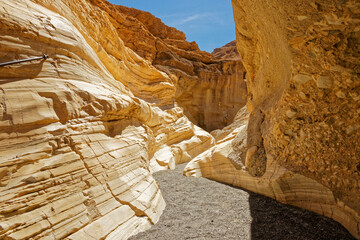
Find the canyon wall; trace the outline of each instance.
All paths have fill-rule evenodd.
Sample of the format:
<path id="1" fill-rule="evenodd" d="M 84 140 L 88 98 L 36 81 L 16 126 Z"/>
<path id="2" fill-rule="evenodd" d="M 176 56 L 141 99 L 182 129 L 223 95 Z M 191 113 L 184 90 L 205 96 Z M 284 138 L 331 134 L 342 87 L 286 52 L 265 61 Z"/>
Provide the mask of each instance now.
<path id="1" fill-rule="evenodd" d="M 0 62 L 4 62 L 47 54 L 48 59 L 2 67 L 0 71 L 0 239 L 125 239 L 131 235 L 148 228 L 158 220 L 165 206 L 159 187 L 150 172 L 174 167 L 176 163 L 188 161 L 215 143 L 212 136 L 189 121 L 180 107 L 175 106 L 176 84 L 173 77 L 159 70 L 126 46 L 118 32 L 116 20 L 96 5 L 94 1 L 80 0 L 15 0 L 0 2 Z"/>
<path id="2" fill-rule="evenodd" d="M 184 33 L 162 23 L 160 19 L 156 18 L 150 13 L 131 8 L 113 5 L 103 1 L 97 0 L 92 0 L 112 17 L 113 25 L 116 27 L 118 34 L 124 42 L 124 44 L 133 50 L 140 56 L 147 60 L 159 70 L 167 73 L 170 77 L 176 89 L 175 98 L 177 105 L 184 109 L 184 114 L 195 124 L 208 131 L 222 128 L 232 123 L 235 116 L 238 110 L 245 105 L 247 93 L 246 84 L 244 80 L 245 72 L 244 68 L 239 58 L 233 58 L 215 57 L 209 53 L 200 50 L 198 46 L 195 42 L 187 42 Z M 163 94 L 154 90 L 151 94 Z M 153 101 L 149 97 L 145 101 Z"/>
<path id="3" fill-rule="evenodd" d="M 358 1 L 341 1 L 319 0 L 294 1 L 274 0 L 270 1 L 250 0 L 232 0 L 236 26 L 237 46 L 247 72 L 247 83 L 248 91 L 247 108 L 250 112 L 248 121 L 238 120 L 238 125 L 226 132 L 217 145 L 194 159 L 185 170 L 187 176 L 202 176 L 245 188 L 274 198 L 281 202 L 301 207 L 330 217 L 343 224 L 356 238 L 360 238 L 360 130 L 360 97 L 359 62 L 360 30 L 359 23 L 360 5 Z"/>

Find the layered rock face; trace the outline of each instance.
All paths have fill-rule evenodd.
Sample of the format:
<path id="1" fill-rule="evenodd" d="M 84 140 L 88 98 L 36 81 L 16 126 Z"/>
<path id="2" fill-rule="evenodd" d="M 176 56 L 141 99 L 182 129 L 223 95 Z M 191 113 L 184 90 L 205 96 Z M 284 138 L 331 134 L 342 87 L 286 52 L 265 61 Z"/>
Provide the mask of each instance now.
<path id="1" fill-rule="evenodd" d="M 238 110 L 245 105 L 247 93 L 246 84 L 244 80 L 245 72 L 244 68 L 239 58 L 227 58 L 221 57 L 217 58 L 210 54 L 199 50 L 198 45 L 194 42 L 187 42 L 184 33 L 173 28 L 163 24 L 160 19 L 156 18 L 151 14 L 136 9 L 113 5 L 103 1 L 97 0 L 92 0 L 110 15 L 119 35 L 126 45 L 142 57 L 150 62 L 159 70 L 167 73 L 170 77 L 176 89 L 175 96 L 175 100 L 178 105 L 184 109 L 184 113 L 192 122 L 206 130 L 211 131 L 215 129 L 220 129 L 232 123 L 235 116 Z M 151 95 L 164 93 L 152 91 Z M 151 97 L 144 100 L 152 102 Z"/>
<path id="2" fill-rule="evenodd" d="M 172 77 L 157 69 L 126 46 L 118 33 L 116 20 L 92 2 L 85 0 L 16 0 L 0 2 L 0 62 L 48 54 L 49 59 L 2 67 L 0 73 L 0 239 L 123 239 L 156 223 L 165 205 L 157 184 L 150 173 L 162 169 L 173 168 L 175 164 L 189 160 L 214 144 L 213 137 L 190 122 L 179 107 L 174 107 L 176 87 Z"/>
<path id="3" fill-rule="evenodd" d="M 343 224 L 355 237 L 360 238 L 360 172 L 360 130 L 359 111 L 360 91 L 359 68 L 359 23 L 360 3 L 356 1 L 287 1 L 233 0 L 238 49 L 247 72 L 248 99 L 247 107 L 250 112 L 249 121 L 244 121 L 213 148 L 199 156 L 185 170 L 186 175 L 203 176 L 246 188 L 271 197 L 283 202 L 305 208 L 330 217 Z"/>

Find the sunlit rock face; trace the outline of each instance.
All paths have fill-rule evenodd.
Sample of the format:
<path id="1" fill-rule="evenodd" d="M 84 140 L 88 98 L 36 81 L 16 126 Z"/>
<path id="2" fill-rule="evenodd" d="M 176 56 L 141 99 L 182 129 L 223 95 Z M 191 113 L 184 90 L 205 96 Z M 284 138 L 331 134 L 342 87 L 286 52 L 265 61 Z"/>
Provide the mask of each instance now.
<path id="1" fill-rule="evenodd" d="M 222 140 L 217 146 L 196 158 L 185 170 L 187 175 L 195 175 L 208 177 L 252 190 L 274 198 L 282 202 L 305 208 L 330 217 L 343 224 L 355 237 L 359 238 L 360 188 L 359 162 L 360 156 L 360 133 L 359 108 L 360 92 L 359 69 L 359 23 L 360 3 L 356 1 L 287 1 L 279 0 L 267 1 L 233 0 L 238 49 L 247 72 L 248 101 L 246 106 L 250 112 L 248 124 L 245 120 L 242 125 L 228 137 L 229 141 Z"/>
<path id="2" fill-rule="evenodd" d="M 211 131 L 215 129 L 220 129 L 232 123 L 235 116 L 238 110 L 245 105 L 247 93 L 246 88 L 246 84 L 244 80 L 245 72 L 244 68 L 239 58 L 233 58 L 215 57 L 209 53 L 200 50 L 195 42 L 187 42 L 184 33 L 173 28 L 165 25 L 160 20 L 149 13 L 126 7 L 113 5 L 103 1 L 93 0 L 97 4 L 112 17 L 112 21 L 125 45 L 132 49 L 140 56 L 152 63 L 158 70 L 167 73 L 176 89 L 174 99 L 178 105 L 184 109 L 184 113 L 192 122 L 206 130 Z M 153 90 L 152 95 L 162 95 L 163 93 Z M 150 96 L 144 100 L 153 101 Z"/>
<path id="3" fill-rule="evenodd" d="M 212 55 L 220 59 L 236 60 L 240 60 L 240 56 L 237 50 L 236 44 L 236 40 L 235 40 L 219 48 L 214 49 L 214 50 L 212 53 Z"/>
<path id="4" fill-rule="evenodd" d="M 125 239 L 131 235 L 148 228 L 158 221 L 165 204 L 157 184 L 150 172 L 174 167 L 176 163 L 188 161 L 215 143 L 213 137 L 189 121 L 180 107 L 174 107 L 176 87 L 173 77 L 157 69 L 149 62 L 125 46 L 117 28 L 116 19 L 97 6 L 95 1 L 79 0 L 14 0 L 0 2 L 0 62 L 4 62 L 47 54 L 49 59 L 2 67 L 0 73 L 0 239 Z"/>

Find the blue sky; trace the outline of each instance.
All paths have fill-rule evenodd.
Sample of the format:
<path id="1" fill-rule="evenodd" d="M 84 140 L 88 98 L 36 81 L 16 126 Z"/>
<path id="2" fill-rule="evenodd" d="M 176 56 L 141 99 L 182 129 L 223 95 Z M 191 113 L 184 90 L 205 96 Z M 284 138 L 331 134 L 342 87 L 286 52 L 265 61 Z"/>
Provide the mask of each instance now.
<path id="1" fill-rule="evenodd" d="M 111 3 L 131 7 L 149 12 L 162 20 L 166 25 L 174 27 L 184 32 L 186 35 L 188 41 L 196 41 L 198 44 L 201 50 L 212 52 L 214 48 L 220 47 L 233 40 L 235 40 L 235 28 L 232 9 L 231 0 L 181 0 L 177 1 L 163 0 L 107 0 Z"/>

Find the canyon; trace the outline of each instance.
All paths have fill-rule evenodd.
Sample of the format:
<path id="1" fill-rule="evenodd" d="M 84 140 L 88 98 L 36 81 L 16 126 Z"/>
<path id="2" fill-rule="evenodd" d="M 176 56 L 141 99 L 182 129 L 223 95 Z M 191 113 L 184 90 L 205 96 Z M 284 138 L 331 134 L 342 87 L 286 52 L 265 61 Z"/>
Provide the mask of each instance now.
<path id="1" fill-rule="evenodd" d="M 204 177 L 267 196 L 280 202 L 309 210 L 338 221 L 356 238 L 360 238 L 360 117 L 359 45 L 360 37 L 360 2 L 349 0 L 345 1 L 315 0 L 296 1 L 274 0 L 264 2 L 259 0 L 232 0 L 237 40 L 211 53 L 201 51 L 196 43 L 187 41 L 184 33 L 166 25 L 150 13 L 111 4 L 104 0 L 14 0 L 0 2 L 0 62 L 4 62 L 47 54 L 50 58 L 0 68 L 0 239 L 125 239 L 157 223 L 166 205 L 159 187 L 152 174 L 160 170 L 174 169 L 177 164 L 188 162 L 183 174 L 189 177 Z"/>

